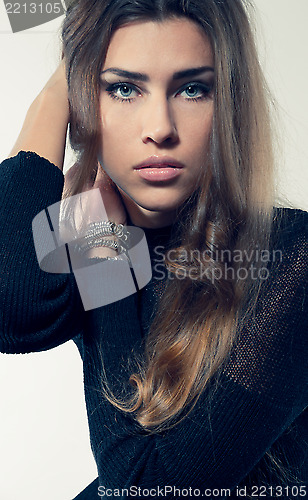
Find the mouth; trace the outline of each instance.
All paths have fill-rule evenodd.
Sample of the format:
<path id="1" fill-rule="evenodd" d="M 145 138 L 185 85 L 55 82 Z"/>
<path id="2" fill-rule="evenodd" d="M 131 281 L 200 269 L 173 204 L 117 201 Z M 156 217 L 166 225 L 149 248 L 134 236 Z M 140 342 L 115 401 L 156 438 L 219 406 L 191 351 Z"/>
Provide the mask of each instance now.
<path id="1" fill-rule="evenodd" d="M 143 179 L 150 182 L 163 182 L 168 181 L 174 179 L 180 175 L 184 165 L 176 160 L 172 158 L 166 157 L 152 157 L 138 165 L 133 168 L 139 176 Z"/>

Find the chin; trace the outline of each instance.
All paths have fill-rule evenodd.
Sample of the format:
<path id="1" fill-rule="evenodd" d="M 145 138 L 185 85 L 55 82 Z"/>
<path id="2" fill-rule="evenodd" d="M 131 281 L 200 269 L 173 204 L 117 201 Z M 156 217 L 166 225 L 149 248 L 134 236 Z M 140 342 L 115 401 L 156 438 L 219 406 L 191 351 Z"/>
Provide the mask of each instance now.
<path id="1" fill-rule="evenodd" d="M 182 200 L 156 200 L 152 202 L 152 203 L 148 200 L 145 201 L 141 200 L 140 201 L 134 200 L 136 204 L 137 205 L 142 209 L 151 212 L 159 212 L 163 213 L 166 212 L 166 213 L 175 211 L 177 209 L 184 203 L 185 199 L 184 200 L 180 199 Z"/>
<path id="2" fill-rule="evenodd" d="M 136 196 L 134 200 L 139 206 L 145 209 L 153 211 L 171 211 L 175 210 L 181 206 L 190 196 L 194 190 L 188 192 L 183 190 L 176 191 L 176 190 L 169 192 L 166 190 L 158 192 L 158 191 L 151 193 L 147 192 L 140 196 Z"/>
<path id="3" fill-rule="evenodd" d="M 120 188 L 120 191 L 125 205 L 129 214 L 138 213 L 138 212 L 144 216 L 155 216 L 155 214 L 163 216 L 166 215 L 167 218 L 174 217 L 176 211 L 189 197 L 192 193 L 182 192 L 168 192 L 164 191 L 159 193 L 157 190 L 151 193 L 149 191 L 141 193 L 129 193 Z"/>

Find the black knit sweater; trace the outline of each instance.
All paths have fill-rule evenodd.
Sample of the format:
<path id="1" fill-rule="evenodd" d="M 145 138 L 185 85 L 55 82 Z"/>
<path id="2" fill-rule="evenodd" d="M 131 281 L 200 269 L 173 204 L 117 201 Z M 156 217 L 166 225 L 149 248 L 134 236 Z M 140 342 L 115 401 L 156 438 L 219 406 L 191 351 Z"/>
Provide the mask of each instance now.
<path id="1" fill-rule="evenodd" d="M 209 405 L 209 388 L 203 392 L 192 412 L 177 425 L 164 432 L 147 435 L 130 415 L 124 415 L 105 400 L 100 389 L 100 376 L 103 357 L 107 375 L 115 385 L 124 383 L 128 358 L 133 350 L 139 351 L 150 323 L 158 287 L 154 277 L 145 289 L 117 302 L 89 311 L 84 311 L 73 274 L 50 274 L 40 270 L 34 249 L 32 234 L 32 221 L 36 214 L 60 200 L 63 187 L 63 175 L 57 167 L 33 153 L 20 152 L 16 157 L 5 160 L 0 167 L 1 208 L 0 213 L 0 350 L 5 353 L 23 353 L 50 349 L 74 337 L 83 358 L 85 394 L 92 447 L 98 470 L 99 481 L 86 498 L 99 498 L 96 493 L 108 493 L 116 498 L 127 498 L 126 487 L 133 497 L 145 498 L 153 488 L 151 497 L 179 497 L 180 493 L 191 498 L 201 496 L 239 498 L 238 489 L 246 487 L 246 495 L 287 498 L 301 498 L 300 489 L 307 481 L 307 422 L 305 412 L 308 394 L 307 373 L 307 213 L 298 210 L 282 209 L 276 211 L 277 220 L 274 237 L 276 247 L 282 251 L 282 261 L 273 265 L 257 307 L 256 317 L 247 320 Z M 288 465 L 289 477 L 284 482 L 271 468 L 267 451 L 274 453 L 277 461 L 284 466 Z M 166 243 L 168 231 L 147 231 L 148 243 Z M 261 484 L 268 484 L 265 491 L 253 488 Z"/>

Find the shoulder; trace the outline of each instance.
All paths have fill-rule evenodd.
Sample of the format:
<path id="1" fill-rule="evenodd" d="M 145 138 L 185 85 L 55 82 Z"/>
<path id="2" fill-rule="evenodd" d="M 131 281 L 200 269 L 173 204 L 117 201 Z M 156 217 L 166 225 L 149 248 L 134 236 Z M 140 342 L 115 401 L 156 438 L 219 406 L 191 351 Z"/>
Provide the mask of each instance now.
<path id="1" fill-rule="evenodd" d="M 296 300 L 301 309 L 304 303 L 307 311 L 308 303 L 307 287 L 308 259 L 308 212 L 299 209 L 281 208 L 275 208 L 270 243 L 270 256 L 268 264 L 269 274 L 269 278 L 265 284 L 265 290 L 283 299 L 284 306 L 289 300 Z"/>
<path id="2" fill-rule="evenodd" d="M 308 303 L 307 285 L 308 259 L 308 213 L 302 210 L 285 208 L 275 208 L 271 238 L 271 256 L 269 264 L 269 274 L 267 279 L 264 284 L 264 291 L 271 296 L 271 304 L 276 304 L 274 309 L 283 313 L 282 309 L 292 311 L 292 322 L 296 314 L 298 321 L 301 316 L 303 322 L 306 322 L 306 318 Z M 304 317 L 302 315 L 305 310 Z"/>
<path id="3" fill-rule="evenodd" d="M 264 332 L 264 342 L 276 339 L 279 344 L 279 349 L 288 352 L 307 354 L 307 338 L 308 288 L 307 274 L 308 270 L 308 213 L 302 210 L 285 208 L 275 208 L 270 243 L 270 252 L 262 280 L 261 292 L 258 298 L 257 314 L 256 316 L 259 332 Z"/>
<path id="4" fill-rule="evenodd" d="M 275 249 L 280 248 L 284 253 L 297 252 L 302 252 L 302 257 L 307 259 L 308 227 L 308 212 L 299 209 L 283 208 L 274 208 L 274 213 L 271 237 L 271 247 Z"/>
<path id="5" fill-rule="evenodd" d="M 302 230 L 306 233 L 307 238 L 308 224 L 308 212 L 300 209 L 284 208 L 279 208 L 275 207 L 274 210 L 273 225 L 273 229 L 281 231 L 290 233 L 291 232 Z"/>

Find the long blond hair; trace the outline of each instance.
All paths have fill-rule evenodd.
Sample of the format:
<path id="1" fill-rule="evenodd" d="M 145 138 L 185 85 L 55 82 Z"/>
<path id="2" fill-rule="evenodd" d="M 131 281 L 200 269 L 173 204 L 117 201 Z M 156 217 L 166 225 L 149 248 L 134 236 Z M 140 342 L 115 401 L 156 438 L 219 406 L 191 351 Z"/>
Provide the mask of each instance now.
<path id="1" fill-rule="evenodd" d="M 240 263 L 233 260 L 234 250 L 247 255 L 257 247 L 264 249 L 268 248 L 273 202 L 273 163 L 269 96 L 259 63 L 248 11 L 248 3 L 242 0 L 85 0 L 83 2 L 73 1 L 69 7 L 63 27 L 63 52 L 66 60 L 71 112 L 70 139 L 79 156 L 79 170 L 71 194 L 80 192 L 97 167 L 97 155 L 100 142 L 98 101 L 99 89 L 99 73 L 112 35 L 117 28 L 128 22 L 150 20 L 159 22 L 176 17 L 186 17 L 201 26 L 211 42 L 215 59 L 214 110 L 210 159 L 201 175 L 201 186 L 182 207 L 180 228 L 174 241 L 172 262 L 166 258 L 166 265 L 170 273 L 182 278 L 169 280 L 145 343 L 144 356 L 130 379 L 133 389 L 131 397 L 124 401 L 115 395 L 105 378 L 103 391 L 111 403 L 124 411 L 133 413 L 137 421 L 149 431 L 172 425 L 183 410 L 193 406 L 214 374 L 218 374 L 229 356 L 243 317 L 252 314 L 262 280 L 240 279 L 239 268 L 247 270 L 251 262 L 243 258 Z M 200 250 L 201 259 L 194 258 L 194 249 Z M 192 258 L 183 259 L 183 252 Z M 191 279 L 192 268 L 195 274 Z"/>

